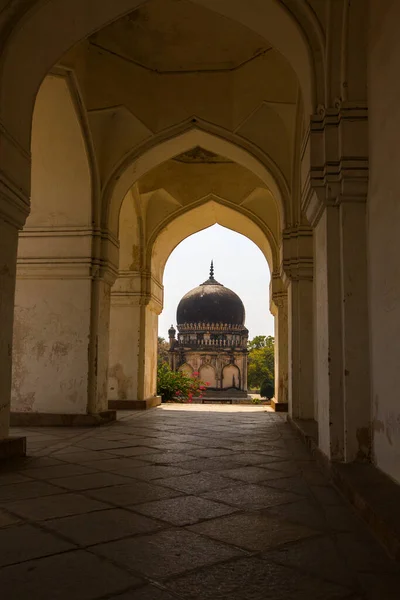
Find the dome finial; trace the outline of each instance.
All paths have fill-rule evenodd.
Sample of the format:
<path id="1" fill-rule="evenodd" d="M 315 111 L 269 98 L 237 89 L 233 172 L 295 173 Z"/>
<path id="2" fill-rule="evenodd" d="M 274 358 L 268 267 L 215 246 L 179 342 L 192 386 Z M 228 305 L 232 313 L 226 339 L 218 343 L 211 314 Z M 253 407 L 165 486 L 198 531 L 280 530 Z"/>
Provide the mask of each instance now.
<path id="1" fill-rule="evenodd" d="M 210 273 L 210 279 L 214 279 L 214 271 L 213 260 L 211 260 Z"/>

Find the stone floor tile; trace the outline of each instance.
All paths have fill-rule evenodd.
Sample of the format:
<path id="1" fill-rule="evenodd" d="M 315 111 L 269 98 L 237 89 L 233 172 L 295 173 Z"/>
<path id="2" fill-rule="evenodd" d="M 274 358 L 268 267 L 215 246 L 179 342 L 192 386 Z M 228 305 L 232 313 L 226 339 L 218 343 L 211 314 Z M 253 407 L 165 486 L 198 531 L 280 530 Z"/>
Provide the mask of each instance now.
<path id="1" fill-rule="evenodd" d="M 247 466 L 232 469 L 222 470 L 221 469 L 220 474 L 231 479 L 239 480 L 244 481 L 250 483 L 257 483 L 273 479 L 279 478 L 284 476 L 284 474 L 276 471 L 272 471 L 268 469 L 255 466 Z"/>
<path id="2" fill-rule="evenodd" d="M 350 532 L 334 534 L 333 538 L 340 553 L 342 553 L 347 563 L 354 571 L 376 573 L 386 576 L 386 573 L 395 573 L 400 575 L 400 568 L 399 564 L 392 561 L 385 552 L 369 531 L 366 529 L 362 532 Z"/>
<path id="3" fill-rule="evenodd" d="M 181 453 L 167 452 L 160 452 L 156 454 L 145 455 L 140 457 L 143 465 L 145 461 L 157 465 L 172 465 L 177 464 L 178 467 L 180 462 L 187 461 L 187 454 L 185 455 Z"/>
<path id="4" fill-rule="evenodd" d="M 269 479 L 267 485 L 274 488 L 289 491 L 300 495 L 309 497 L 312 496 L 310 488 L 304 481 L 300 476 L 291 476 L 289 477 L 278 477 L 280 478 Z"/>
<path id="5" fill-rule="evenodd" d="M 262 454 L 246 452 L 242 453 L 236 453 L 231 454 L 232 459 L 240 465 L 245 466 L 249 466 L 256 465 L 265 464 L 269 461 L 266 461 L 266 456 Z M 224 458 L 229 459 L 229 455 Z"/>
<path id="6" fill-rule="evenodd" d="M 224 456 L 231 454 L 230 450 L 226 449 L 214 448 L 201 448 L 203 447 L 190 451 L 189 454 L 194 457 L 205 458 Z"/>
<path id="7" fill-rule="evenodd" d="M 44 522 L 47 529 L 49 528 L 82 546 L 86 546 L 114 540 L 133 535 L 147 533 L 161 529 L 162 525 L 154 520 L 120 508 L 116 508 L 77 515 L 64 518 L 56 519 Z"/>
<path id="8" fill-rule="evenodd" d="M 17 563 L 70 550 L 74 548 L 74 544 L 69 543 L 48 532 L 45 532 L 40 529 L 29 524 L 21 524 L 0 529 L 0 567 Z M 1 570 L 0 572 L 0 582 L 1 580 Z"/>
<path id="9" fill-rule="evenodd" d="M 356 576 L 349 567 L 343 555 L 339 552 L 337 547 L 333 540 L 327 536 L 319 536 L 300 540 L 294 543 L 270 550 L 270 551 L 263 556 L 269 561 L 275 562 L 287 567 L 293 567 L 311 575 L 316 575 L 337 583 L 342 584 L 354 589 L 360 591 Z"/>
<path id="10" fill-rule="evenodd" d="M 190 470 L 175 466 L 146 465 L 147 466 L 119 470 L 119 474 L 137 479 L 147 481 L 176 476 L 190 474 Z"/>
<path id="11" fill-rule="evenodd" d="M 329 529 L 336 531 L 349 532 L 355 532 L 357 531 L 361 533 L 365 530 L 365 524 L 350 505 L 345 504 L 341 505 L 325 505 L 321 507 L 324 513 Z"/>
<path id="12" fill-rule="evenodd" d="M 86 475 L 94 472 L 93 469 L 80 465 L 72 464 L 63 464 L 59 465 L 33 468 L 24 470 L 24 474 L 33 479 L 47 480 L 64 477 L 68 477 L 78 475 Z"/>
<path id="13" fill-rule="evenodd" d="M 207 492 L 213 490 L 217 490 L 229 487 L 232 487 L 233 484 L 231 479 L 224 477 L 217 473 L 211 472 L 209 473 L 197 473 L 188 475 L 157 480 L 158 484 L 172 488 L 188 494 L 198 494 Z"/>
<path id="14" fill-rule="evenodd" d="M 52 451 L 52 456 L 58 459 L 61 459 L 61 455 L 64 454 L 79 453 L 83 454 L 85 451 L 81 446 L 69 444 L 66 444 L 66 445 L 62 447 L 58 447 L 58 448 Z"/>
<path id="15" fill-rule="evenodd" d="M 0 528 L 7 527 L 7 526 L 17 524 L 20 520 L 15 516 L 10 514 L 4 510 L 0 509 Z"/>
<path id="16" fill-rule="evenodd" d="M 134 459 L 136 458 L 116 457 L 111 458 L 106 458 L 103 460 L 99 460 L 89 461 L 81 464 L 93 470 L 97 470 L 111 472 L 117 472 L 122 469 L 127 469 L 142 466 L 146 466 L 147 463 L 142 460 Z"/>
<path id="17" fill-rule="evenodd" d="M 189 528 L 190 530 L 223 542 L 234 545 L 253 552 L 262 552 L 269 548 L 311 536 L 315 536 L 317 532 L 313 530 L 300 525 L 272 517 L 262 512 L 252 512 L 241 514 L 235 514 L 215 519 L 195 525 Z"/>
<path id="18" fill-rule="evenodd" d="M 112 449 L 116 449 L 125 447 L 134 446 L 135 444 L 131 442 L 115 441 L 110 441 L 99 438 L 89 437 L 85 439 L 78 442 L 77 445 L 81 448 L 86 448 L 90 450 L 103 450 L 107 451 Z"/>
<path id="19" fill-rule="evenodd" d="M 98 472 L 90 474 L 59 478 L 51 480 L 53 484 L 66 489 L 78 491 L 82 490 L 86 490 L 104 487 L 121 485 L 126 483 L 130 480 L 114 473 Z"/>
<path id="20" fill-rule="evenodd" d="M 321 531 L 325 531 L 329 529 L 323 510 L 316 504 L 314 502 L 307 499 L 299 499 L 297 494 L 295 502 L 288 503 L 280 505 L 276 504 L 275 506 L 269 508 L 268 511 L 271 515 L 275 516 Z"/>
<path id="21" fill-rule="evenodd" d="M 31 499 L 15 501 L 8 504 L 4 504 L 4 508 L 24 518 L 34 521 L 43 521 L 43 520 L 69 516 L 109 508 L 107 504 L 79 494 L 70 493 L 64 492 L 65 493 L 55 495 Z"/>
<path id="22" fill-rule="evenodd" d="M 5 568 L 0 571 L 1 593 L 5 599 L 20 600 L 32 599 L 45 600 L 91 600 L 124 591 L 131 586 L 143 584 L 141 579 L 115 566 L 88 552 L 80 550 L 73 552 L 68 552 L 42 559 L 29 561 L 21 564 Z"/>
<path id="23" fill-rule="evenodd" d="M 338 506 L 343 505 L 344 501 L 343 497 L 331 486 L 313 485 L 310 488 L 313 494 L 319 503 L 326 505 L 334 505 Z"/>
<path id="24" fill-rule="evenodd" d="M 379 573 L 361 573 L 359 576 L 359 582 L 364 591 L 366 600 L 399 600 L 400 580 L 400 575 L 397 573 L 385 573 L 384 577 Z"/>
<path id="25" fill-rule="evenodd" d="M 101 501 L 107 502 L 116 506 L 125 506 L 154 501 L 159 499 L 176 497 L 182 495 L 179 491 L 170 489 L 146 482 L 140 481 L 136 481 L 133 483 L 90 490 L 84 494 Z"/>
<path id="26" fill-rule="evenodd" d="M 185 496 L 176 498 L 136 505 L 135 510 L 141 513 L 178 526 L 183 526 L 193 524 L 203 520 L 229 514 L 236 510 L 224 504 L 214 502 L 193 496 Z"/>
<path id="27" fill-rule="evenodd" d="M 268 468 L 276 470 L 282 472 L 287 476 L 292 475 L 299 475 L 301 471 L 294 461 L 275 461 L 268 464 Z"/>
<path id="28" fill-rule="evenodd" d="M 244 553 L 239 550 L 202 537 L 183 529 L 169 529 L 151 535 L 135 537 L 92 547 L 91 550 L 97 554 L 107 557 L 117 564 L 128 568 L 133 566 L 133 556 L 135 571 L 155 580 L 161 579 L 180 574 L 192 569 L 229 559 Z"/>
<path id="29" fill-rule="evenodd" d="M 89 461 L 95 461 L 100 460 L 111 459 L 115 458 L 113 449 L 113 454 L 104 452 L 103 451 L 85 450 L 80 449 L 78 452 L 72 452 L 57 454 L 57 459 L 68 463 L 79 464 L 85 463 Z"/>
<path id="30" fill-rule="evenodd" d="M 226 564 L 217 565 L 188 574 L 167 583 L 167 587 L 187 600 L 347 600 L 352 592 L 346 587 L 305 575 L 299 571 L 286 568 L 254 557 L 227 562 Z"/>
<path id="31" fill-rule="evenodd" d="M 26 482 L 30 482 L 31 480 L 30 476 L 25 476 L 25 474 L 17 473 L 6 473 L 2 472 L 4 473 L 0 473 L 0 486 L 16 484 Z"/>
<path id="32" fill-rule="evenodd" d="M 283 492 L 264 486 L 253 484 L 248 485 L 236 485 L 219 490 L 214 490 L 201 495 L 204 497 L 213 500 L 222 502 L 245 509 L 251 506 L 252 510 L 281 504 L 298 500 L 298 496 L 288 492 Z"/>
<path id="33" fill-rule="evenodd" d="M 161 450 L 145 446 L 135 446 L 133 447 L 129 447 L 117 449 L 110 450 L 110 455 L 129 457 L 138 456 L 142 460 L 144 456 L 154 455 L 161 452 Z"/>
<path id="34" fill-rule="evenodd" d="M 177 600 L 177 596 L 175 594 L 173 595 L 167 591 L 153 585 L 149 585 L 139 589 L 132 590 L 117 596 L 113 596 L 106 600 Z"/>
<path id="35" fill-rule="evenodd" d="M 186 461 L 180 463 L 180 467 L 190 470 L 191 472 L 202 471 L 210 472 L 215 471 L 220 471 L 238 467 L 240 466 L 238 462 L 236 462 L 234 454 L 231 454 L 230 457 L 220 457 L 202 458 L 198 458 Z"/>
<path id="36" fill-rule="evenodd" d="M 32 481 L 10 485 L 0 486 L 0 502 L 3 503 L 13 500 L 41 497 L 54 494 L 58 494 L 63 491 L 61 488 L 46 482 L 32 480 Z"/>

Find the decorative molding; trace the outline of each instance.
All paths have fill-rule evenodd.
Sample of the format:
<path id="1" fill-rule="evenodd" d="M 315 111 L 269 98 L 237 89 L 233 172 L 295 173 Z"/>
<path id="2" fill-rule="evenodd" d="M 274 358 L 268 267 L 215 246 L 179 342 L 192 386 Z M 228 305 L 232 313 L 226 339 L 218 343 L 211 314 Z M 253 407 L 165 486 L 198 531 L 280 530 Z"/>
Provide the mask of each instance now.
<path id="1" fill-rule="evenodd" d="M 308 151 L 310 158 L 309 172 L 303 182 L 301 202 L 302 209 L 313 227 L 317 224 L 326 206 L 339 205 L 345 202 L 365 203 L 367 199 L 369 170 L 368 157 L 368 110 L 365 102 L 347 102 L 337 99 L 331 108 L 320 106 L 315 115 L 311 118 L 310 127 L 303 144 L 301 159 L 305 162 Z"/>
<path id="2" fill-rule="evenodd" d="M 0 171 L 0 217 L 18 229 L 21 229 L 24 225 L 30 211 L 30 202 L 29 195 L 8 178 L 5 173 Z"/>
<path id="3" fill-rule="evenodd" d="M 313 231 L 312 227 L 305 225 L 288 228 L 283 231 L 282 257 L 281 270 L 280 275 L 286 284 L 287 278 L 291 280 L 313 280 Z"/>

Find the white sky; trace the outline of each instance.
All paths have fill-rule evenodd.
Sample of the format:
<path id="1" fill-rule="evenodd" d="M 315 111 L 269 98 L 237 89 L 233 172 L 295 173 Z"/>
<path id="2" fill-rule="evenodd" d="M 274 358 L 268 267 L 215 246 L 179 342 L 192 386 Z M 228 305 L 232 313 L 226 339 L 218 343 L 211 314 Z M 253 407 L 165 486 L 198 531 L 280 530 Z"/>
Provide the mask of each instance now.
<path id="1" fill-rule="evenodd" d="M 164 273 L 164 309 L 159 319 L 159 335 L 167 339 L 169 326 L 176 325 L 176 310 L 179 302 L 183 295 L 208 279 L 211 259 L 214 259 L 215 279 L 238 294 L 244 303 L 246 314 L 246 326 L 249 330 L 250 339 L 257 335 L 274 335 L 274 322 L 269 310 L 269 293 L 270 271 L 265 258 L 261 251 L 254 243 L 244 236 L 219 225 L 214 225 L 187 238 L 177 246 L 168 259 Z"/>

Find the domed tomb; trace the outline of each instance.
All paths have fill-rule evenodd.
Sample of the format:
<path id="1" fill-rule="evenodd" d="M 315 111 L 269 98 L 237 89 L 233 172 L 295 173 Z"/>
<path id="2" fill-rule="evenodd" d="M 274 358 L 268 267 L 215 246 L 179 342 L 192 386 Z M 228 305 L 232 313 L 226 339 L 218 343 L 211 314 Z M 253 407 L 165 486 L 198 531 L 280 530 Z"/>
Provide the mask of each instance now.
<path id="1" fill-rule="evenodd" d="M 238 295 L 215 280 L 212 265 L 209 279 L 200 285 L 188 292 L 181 300 L 177 309 L 177 320 L 178 326 L 190 323 L 206 323 L 213 324 L 224 323 L 234 325 L 244 325 L 245 319 L 245 310 L 242 302 Z"/>
<path id="2" fill-rule="evenodd" d="M 245 326 L 245 309 L 242 301 L 237 294 L 214 279 L 214 267 L 211 261 L 210 275 L 207 280 L 183 296 L 177 308 L 177 325 L 178 335 L 175 339 L 176 330 L 172 326 L 169 331 L 170 347 L 170 364 L 172 369 L 184 371 L 188 373 L 199 373 L 200 378 L 208 382 L 211 394 L 227 392 L 234 395 L 247 396 L 247 351 L 248 331 Z"/>

